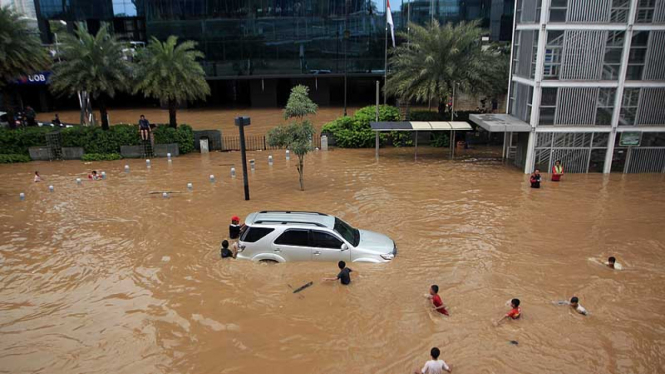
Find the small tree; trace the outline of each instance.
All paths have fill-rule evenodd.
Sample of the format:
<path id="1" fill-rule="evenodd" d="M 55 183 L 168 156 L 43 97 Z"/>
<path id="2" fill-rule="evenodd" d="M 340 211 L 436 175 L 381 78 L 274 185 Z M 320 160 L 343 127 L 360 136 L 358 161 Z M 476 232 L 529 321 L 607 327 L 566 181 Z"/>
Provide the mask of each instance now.
<path id="1" fill-rule="evenodd" d="M 311 114 L 315 114 L 318 106 L 308 97 L 308 87 L 301 85 L 293 87 L 288 101 L 284 111 L 284 119 L 297 119 L 294 122 L 274 128 L 268 133 L 268 141 L 271 146 L 285 147 L 294 153 L 298 158 L 298 163 L 297 168 L 299 175 L 300 189 L 304 192 L 304 159 L 306 154 L 312 150 L 312 138 L 315 133 L 314 127 L 305 117 Z"/>

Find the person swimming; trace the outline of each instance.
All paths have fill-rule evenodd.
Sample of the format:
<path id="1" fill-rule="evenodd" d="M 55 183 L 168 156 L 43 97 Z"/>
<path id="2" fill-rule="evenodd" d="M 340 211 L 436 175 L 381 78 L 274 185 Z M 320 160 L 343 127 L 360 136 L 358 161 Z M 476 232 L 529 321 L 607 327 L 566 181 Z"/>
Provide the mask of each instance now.
<path id="1" fill-rule="evenodd" d="M 575 296 L 573 296 L 570 301 L 559 301 L 553 302 L 554 304 L 559 305 L 569 305 L 574 310 L 578 313 L 584 315 L 588 315 L 587 311 L 584 307 L 579 304 L 579 298 Z"/>

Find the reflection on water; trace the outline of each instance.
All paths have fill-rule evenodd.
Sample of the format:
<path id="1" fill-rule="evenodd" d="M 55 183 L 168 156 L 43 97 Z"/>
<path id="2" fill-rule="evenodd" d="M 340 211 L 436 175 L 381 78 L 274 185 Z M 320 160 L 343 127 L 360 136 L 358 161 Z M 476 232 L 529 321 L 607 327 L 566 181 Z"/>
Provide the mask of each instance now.
<path id="1" fill-rule="evenodd" d="M 230 179 L 229 167 L 240 163 L 240 153 L 180 156 L 170 165 L 163 159 L 154 160 L 149 171 L 142 159 L 88 164 L 74 161 L 0 166 L 0 371 L 18 373 L 110 372 L 115 373 L 407 373 L 422 365 L 434 345 L 458 373 L 657 373 L 664 365 L 665 303 L 664 234 L 661 228 L 665 201 L 662 175 L 567 175 L 561 184 L 547 183 L 538 191 L 530 190 L 525 174 L 496 162 L 449 162 L 443 150 L 421 149 L 416 163 L 411 149 L 384 150 L 377 164 L 371 150 L 339 150 L 313 153 L 306 162 L 306 192 L 299 192 L 294 159 L 287 163 L 282 152 L 275 152 L 275 166 L 268 167 L 267 152 L 255 152 L 256 171 L 250 175 L 251 201 L 243 201 L 242 178 Z M 395 240 L 401 252 L 394 262 L 384 265 L 352 264 L 359 275 L 349 288 L 319 280 L 337 273 L 334 263 L 294 263 L 271 266 L 218 258 L 218 244 L 225 236 L 231 215 L 243 216 L 260 209 L 300 209 L 332 213 L 357 226 L 385 233 Z M 451 315 L 447 318 L 430 315 L 422 295 L 435 283 Z M 523 319 L 494 328 L 490 322 L 505 313 L 505 301 L 513 296 L 522 299 Z M 588 318 L 550 303 L 576 295 L 592 314 Z M 75 177 L 84 177 L 91 168 L 106 170 L 108 180 L 76 185 Z M 619 273 L 587 259 L 604 259 L 611 254 L 627 266 Z M 290 290 L 310 281 L 315 284 L 296 296 Z M 39 170 L 47 183 L 32 184 L 33 170 Z M 149 191 L 181 191 L 166 199 Z M 208 174 L 218 175 L 217 183 L 208 182 Z M 124 163 L 131 166 L 130 174 L 123 171 Z M 17 198 L 26 191 L 26 202 Z M 195 185 L 188 193 L 186 183 Z"/>

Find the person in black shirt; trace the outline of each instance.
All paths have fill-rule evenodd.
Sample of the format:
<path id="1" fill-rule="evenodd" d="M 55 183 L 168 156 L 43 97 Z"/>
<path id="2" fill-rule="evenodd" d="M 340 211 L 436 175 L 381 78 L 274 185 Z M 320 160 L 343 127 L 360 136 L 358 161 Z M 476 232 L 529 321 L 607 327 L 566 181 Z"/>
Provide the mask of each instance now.
<path id="1" fill-rule="evenodd" d="M 332 278 L 325 278 L 322 280 L 327 281 L 335 281 L 339 279 L 341 284 L 345 285 L 349 285 L 351 281 L 350 274 L 352 271 L 352 269 L 346 267 L 346 263 L 343 261 L 339 261 L 338 264 L 340 271 L 337 276 L 338 277 Z"/>
<path id="2" fill-rule="evenodd" d="M 222 243 L 221 252 L 221 258 L 235 258 L 235 253 L 228 248 L 229 246 L 229 242 L 226 240 L 225 239 Z"/>
<path id="3" fill-rule="evenodd" d="M 231 223 L 229 226 L 229 237 L 230 239 L 235 240 L 239 239 L 240 234 L 241 226 L 239 223 L 239 217 L 234 215 L 231 219 Z"/>

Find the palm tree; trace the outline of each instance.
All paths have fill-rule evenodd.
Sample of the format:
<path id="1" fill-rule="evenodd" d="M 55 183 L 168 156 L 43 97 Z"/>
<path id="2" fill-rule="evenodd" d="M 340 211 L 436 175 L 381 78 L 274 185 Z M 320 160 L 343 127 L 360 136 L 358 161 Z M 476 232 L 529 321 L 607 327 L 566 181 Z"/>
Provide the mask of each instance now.
<path id="1" fill-rule="evenodd" d="M 398 33 L 404 38 L 411 41 L 397 47 L 390 59 L 391 72 L 385 88 L 386 94 L 398 96 L 400 99 L 426 102 L 433 98 L 442 102 L 451 95 L 455 84 L 462 92 L 475 93 L 486 88 L 484 73 L 490 65 L 491 54 L 483 50 L 481 44 L 482 31 L 478 26 L 478 21 L 467 23 L 462 22 L 455 26 L 449 23 L 443 27 L 435 20 L 427 27 L 411 23 L 410 36 L 403 32 Z"/>
<path id="2" fill-rule="evenodd" d="M 170 127 L 177 127 L 176 112 L 179 104 L 188 101 L 203 99 L 210 94 L 210 89 L 205 79 L 205 73 L 197 59 L 205 57 L 203 53 L 195 49 L 196 43 L 192 41 L 186 41 L 177 45 L 177 36 L 171 36 L 164 42 L 160 42 L 157 38 L 153 37 L 148 46 L 139 53 L 137 75 L 139 79 L 134 91 L 137 92 L 142 91 L 146 97 L 152 97 L 168 103 Z"/>
<path id="3" fill-rule="evenodd" d="M 109 126 L 106 103 L 107 98 L 113 98 L 118 91 L 128 90 L 131 73 L 130 64 L 123 58 L 122 45 L 116 38 L 109 33 L 108 28 L 105 24 L 93 37 L 86 29 L 78 27 L 74 35 L 68 33 L 63 36 L 60 49 L 61 61 L 55 63 L 51 83 L 51 90 L 60 94 L 74 95 L 78 92 L 86 92 L 98 103 L 102 124 L 102 129 L 108 130 Z"/>
<path id="4" fill-rule="evenodd" d="M 44 69 L 48 66 L 50 61 L 46 49 L 42 47 L 39 39 L 34 30 L 29 27 L 26 20 L 22 18 L 8 6 L 4 7 L 0 7 L 0 87 L 3 93 L 3 102 L 8 113 L 8 118 L 13 119 L 13 106 L 10 104 L 12 95 L 10 93 L 11 87 L 9 83 L 22 76 L 37 72 Z"/>

